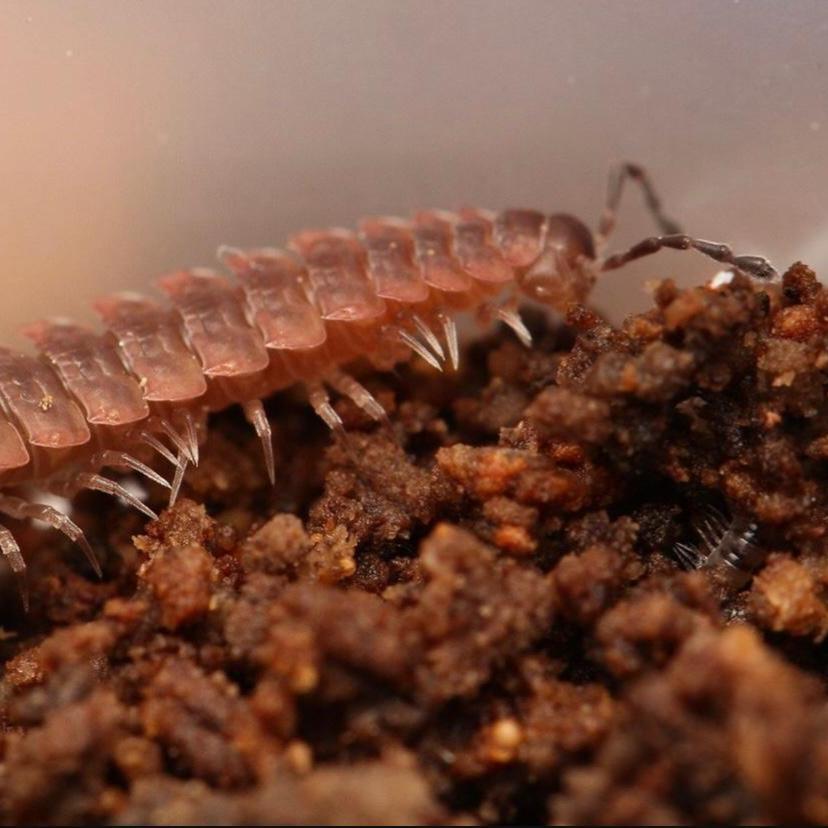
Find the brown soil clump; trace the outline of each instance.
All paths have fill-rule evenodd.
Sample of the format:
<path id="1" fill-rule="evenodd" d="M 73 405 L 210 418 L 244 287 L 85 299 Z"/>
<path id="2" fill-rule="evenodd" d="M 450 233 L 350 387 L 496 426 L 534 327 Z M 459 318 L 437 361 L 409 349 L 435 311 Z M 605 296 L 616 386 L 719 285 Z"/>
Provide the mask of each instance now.
<path id="1" fill-rule="evenodd" d="M 194 471 L 178 504 L 150 525 L 92 495 L 79 499 L 73 516 L 97 542 L 105 577 L 97 581 L 74 548 L 55 534 L 20 528 L 28 550 L 31 610 L 23 615 L 7 577 L 0 643 L 0 821 L 4 824 L 511 823 L 823 823 L 828 821 L 828 686 L 824 651 L 828 620 L 828 295 L 808 268 L 797 263 L 777 286 L 738 277 L 722 288 L 659 286 L 652 309 L 614 328 L 592 310 L 574 306 L 564 322 L 532 318 L 536 346 L 525 351 L 502 331 L 465 349 L 462 372 L 438 376 L 413 363 L 392 374 L 365 372 L 361 379 L 389 411 L 389 424 L 375 424 L 347 400 L 336 403 L 348 435 L 331 437 L 291 392 L 268 401 L 279 470 L 276 490 L 265 484 L 256 439 L 232 411 L 214 419 L 200 468 Z M 717 563 L 710 510 L 717 509 L 731 557 Z M 683 569 L 676 544 L 695 545 L 697 569 Z"/>

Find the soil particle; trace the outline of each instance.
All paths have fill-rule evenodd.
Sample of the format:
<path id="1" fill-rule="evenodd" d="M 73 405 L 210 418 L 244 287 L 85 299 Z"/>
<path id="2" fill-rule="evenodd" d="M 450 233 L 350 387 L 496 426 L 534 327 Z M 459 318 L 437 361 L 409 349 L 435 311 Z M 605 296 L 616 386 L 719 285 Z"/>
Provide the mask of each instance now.
<path id="1" fill-rule="evenodd" d="M 570 770 L 565 776 L 563 793 L 555 798 L 553 808 L 561 821 L 574 823 L 649 824 L 687 820 L 697 823 L 819 822 L 825 819 L 826 770 L 812 766 L 818 756 L 825 755 L 827 716 L 819 684 L 794 670 L 770 652 L 753 631 L 740 625 L 719 633 L 707 630 L 690 637 L 664 671 L 649 675 L 632 684 L 620 701 L 625 711 L 617 728 L 606 742 L 593 765 Z M 801 770 L 806 764 L 813 770 L 803 775 Z"/>
<path id="2" fill-rule="evenodd" d="M 494 671 L 527 648 L 549 628 L 553 619 L 553 594 L 547 578 L 508 559 L 497 557 L 495 552 L 464 531 L 447 524 L 440 524 L 422 544 L 420 556 L 426 582 L 417 605 L 408 612 L 408 620 L 424 639 L 424 651 L 414 673 L 419 695 L 430 705 L 453 698 L 472 696 L 492 675 Z"/>
<path id="3" fill-rule="evenodd" d="M 135 795 L 120 816 L 119 824 L 196 825 L 260 824 L 402 825 L 435 823 L 443 819 L 443 811 L 430 797 L 426 782 L 414 767 L 402 765 L 395 756 L 391 761 L 355 763 L 349 766 L 325 768 L 300 777 L 283 772 L 275 774 L 251 793 L 219 796 L 202 782 L 176 780 L 166 777 L 143 780 L 135 786 Z"/>
<path id="4" fill-rule="evenodd" d="M 828 634 L 828 606 L 825 602 L 826 580 L 824 571 L 817 576 L 805 565 L 787 555 L 772 555 L 764 569 L 753 578 L 750 597 L 754 620 L 762 627 L 774 631 L 782 631 L 795 636 L 808 636 L 819 644 Z"/>

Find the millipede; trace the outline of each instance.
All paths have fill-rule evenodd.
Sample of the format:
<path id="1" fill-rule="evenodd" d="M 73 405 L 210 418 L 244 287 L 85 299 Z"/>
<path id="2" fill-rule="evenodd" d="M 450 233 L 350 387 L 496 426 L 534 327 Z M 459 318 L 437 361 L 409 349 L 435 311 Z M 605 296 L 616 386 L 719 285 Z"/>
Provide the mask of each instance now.
<path id="1" fill-rule="evenodd" d="M 683 542 L 675 544 L 674 551 L 679 562 L 687 569 L 718 569 L 733 588 L 741 588 L 749 581 L 752 573 L 764 559 L 766 553 L 756 542 L 758 525 L 744 514 L 738 514 L 729 518 L 713 507 L 709 507 L 701 519 L 693 524 L 699 539 L 699 544 Z"/>
<path id="2" fill-rule="evenodd" d="M 483 322 L 503 321 L 529 347 L 532 336 L 519 315 L 519 303 L 526 298 L 558 311 L 587 299 L 598 275 L 665 248 L 696 251 L 761 280 L 777 277 L 766 258 L 734 255 L 727 245 L 692 238 L 666 216 L 643 168 L 623 163 L 611 172 L 605 205 L 595 233 L 573 215 L 516 208 L 495 212 L 473 208 L 422 211 L 407 219 L 380 217 L 363 219 L 356 229 L 305 230 L 290 238 L 285 249 L 219 247 L 218 257 L 227 272 L 200 268 L 178 271 L 157 281 L 165 302 L 134 293 L 121 293 L 93 303 L 105 329 L 99 333 L 65 319 L 41 321 L 23 330 L 39 352 L 35 356 L 0 347 L 0 513 L 14 519 L 39 519 L 78 543 L 98 575 L 101 567 L 81 528 L 56 507 L 22 496 L 32 489 L 70 498 L 84 488 L 115 495 L 154 520 L 157 515 L 125 486 L 101 473 L 105 467 L 132 471 L 169 489 L 169 503 L 174 504 L 188 466 L 199 463 L 199 445 L 206 439 L 208 414 L 238 404 L 261 441 L 268 478 L 277 481 L 271 428 L 261 400 L 284 387 L 302 383 L 312 408 L 332 430 L 344 428 L 328 392 L 346 395 L 377 421 L 386 418 L 381 404 L 344 367 L 360 356 L 383 370 L 416 354 L 435 369 L 459 368 L 457 315 L 469 311 Z M 660 232 L 617 254 L 604 255 L 626 180 L 637 181 Z M 0 550 L 20 583 L 25 602 L 25 560 L 11 532 L 0 525 Z M 171 465 L 166 477 L 152 466 L 162 459 Z"/>

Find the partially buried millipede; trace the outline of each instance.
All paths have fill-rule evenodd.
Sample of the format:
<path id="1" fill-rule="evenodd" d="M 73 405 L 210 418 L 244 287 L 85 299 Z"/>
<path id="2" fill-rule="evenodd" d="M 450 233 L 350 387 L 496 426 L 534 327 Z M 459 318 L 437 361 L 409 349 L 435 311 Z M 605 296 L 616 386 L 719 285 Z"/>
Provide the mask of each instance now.
<path id="1" fill-rule="evenodd" d="M 517 310 L 522 297 L 561 311 L 587 298 L 599 274 L 665 248 L 692 249 L 762 280 L 777 276 L 765 258 L 733 255 L 728 246 L 688 237 L 665 215 L 643 169 L 624 163 L 611 174 L 606 204 L 596 234 L 574 216 L 511 208 L 497 213 L 472 208 L 422 211 L 409 220 L 383 217 L 361 220 L 356 232 L 340 229 L 302 232 L 290 239 L 286 250 L 219 248 L 219 259 L 236 279 L 205 269 L 184 270 L 164 277 L 158 283 L 170 304 L 132 293 L 113 295 L 94 303 L 106 329 L 100 334 L 63 319 L 38 322 L 23 331 L 40 351 L 36 357 L 0 347 L 0 512 L 15 519 L 38 518 L 77 542 L 98 574 L 101 568 L 80 527 L 53 506 L 21 497 L 20 486 L 70 497 L 85 488 L 118 496 L 153 519 L 154 512 L 116 481 L 100 474 L 103 467 L 128 469 L 168 488 L 172 505 L 189 464 L 197 464 L 209 413 L 238 403 L 261 440 L 269 479 L 276 479 L 270 427 L 261 401 L 279 389 L 301 382 L 315 411 L 332 428 L 342 428 L 326 389 L 346 395 L 375 419 L 385 418 L 381 404 L 341 367 L 360 356 L 385 369 L 416 354 L 435 368 L 460 362 L 455 316 L 471 310 L 481 321 L 503 320 L 528 347 L 532 339 Z M 621 253 L 603 256 L 626 178 L 638 181 L 662 235 L 650 237 Z M 0 526 L 0 550 L 22 584 L 26 566 L 19 546 L 8 529 Z M 159 454 L 173 469 L 168 480 L 148 464 Z"/>

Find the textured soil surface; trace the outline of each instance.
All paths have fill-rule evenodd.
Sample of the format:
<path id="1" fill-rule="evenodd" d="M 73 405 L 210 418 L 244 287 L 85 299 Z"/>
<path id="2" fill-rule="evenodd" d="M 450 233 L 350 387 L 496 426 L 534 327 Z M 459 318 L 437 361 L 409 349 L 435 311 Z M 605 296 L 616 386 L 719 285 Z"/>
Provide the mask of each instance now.
<path id="1" fill-rule="evenodd" d="M 78 500 L 74 514 L 102 555 L 105 577 L 97 581 L 77 549 L 56 534 L 21 525 L 11 527 L 28 552 L 31 610 L 24 616 L 13 584 L 5 577 L 0 645 L 0 820 L 5 823 L 420 823 L 424 822 L 683 823 L 828 822 L 828 397 L 828 296 L 808 268 L 796 264 L 776 287 L 737 278 L 725 288 L 679 291 L 666 281 L 655 290 L 653 309 L 614 329 L 590 310 L 575 307 L 564 324 L 532 319 L 537 345 L 529 352 L 500 331 L 468 348 L 460 374 L 439 374 L 419 363 L 361 377 L 389 412 L 389 424 L 376 425 L 345 399 L 336 404 L 349 436 L 332 438 L 297 394 L 281 394 L 268 402 L 278 460 L 278 486 L 268 488 L 256 438 L 233 412 L 214 418 L 200 468 L 189 473 L 184 497 L 154 524 L 94 495 Z M 755 523 L 759 562 L 740 586 L 722 569 L 682 570 L 674 544 L 698 542 L 700 522 L 711 505 L 735 521 Z M 148 499 L 162 508 L 161 490 Z"/>

